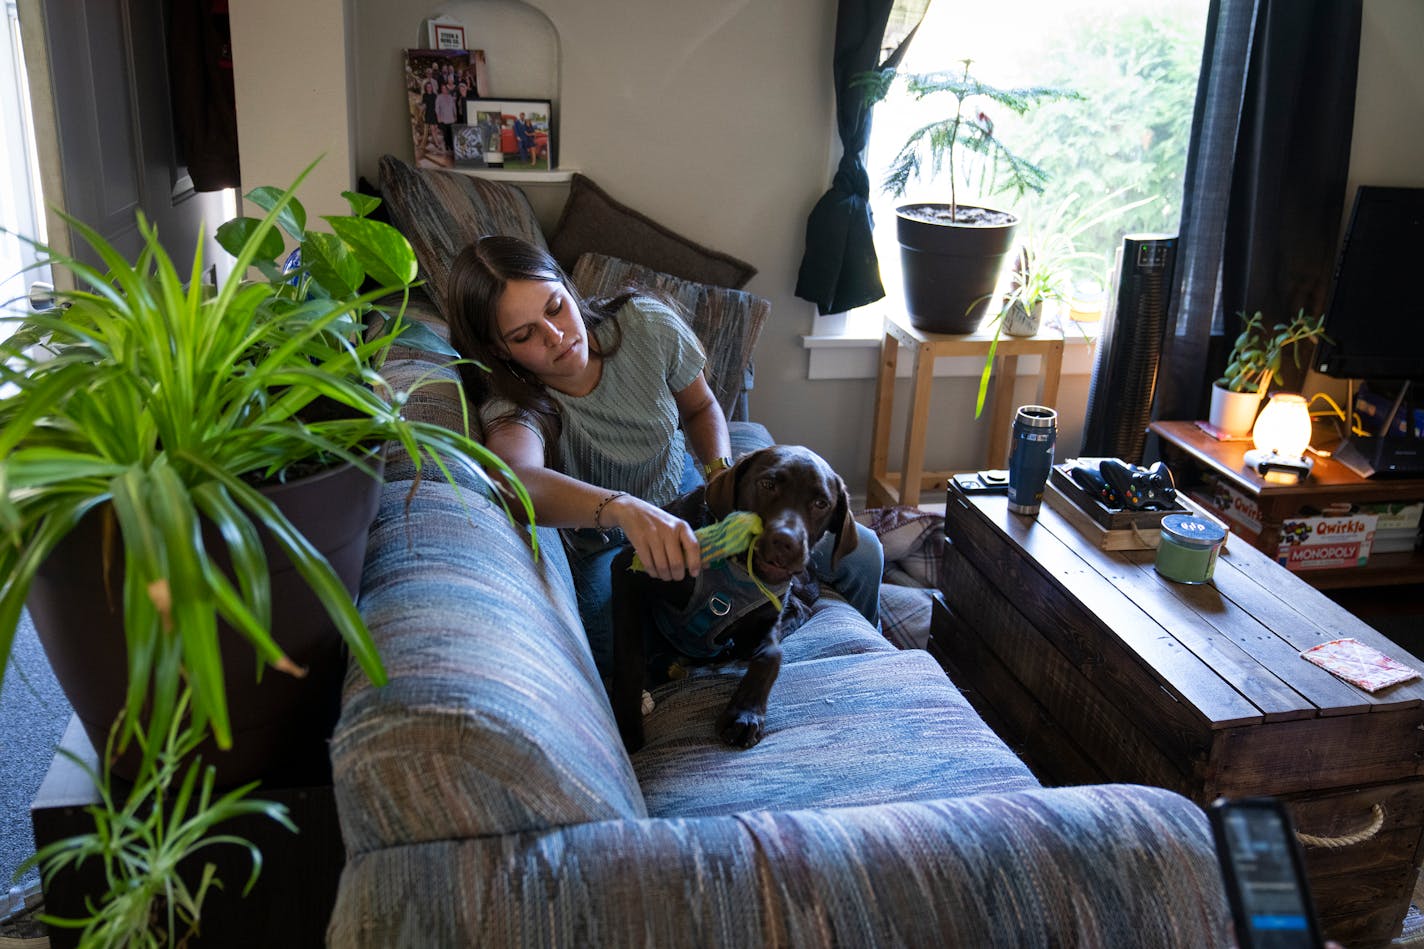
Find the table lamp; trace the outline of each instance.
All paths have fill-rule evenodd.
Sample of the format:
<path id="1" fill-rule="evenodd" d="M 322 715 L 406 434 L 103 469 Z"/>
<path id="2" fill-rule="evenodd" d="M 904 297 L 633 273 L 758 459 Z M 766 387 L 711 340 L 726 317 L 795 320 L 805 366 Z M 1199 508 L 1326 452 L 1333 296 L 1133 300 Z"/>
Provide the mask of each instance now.
<path id="1" fill-rule="evenodd" d="M 1268 480 L 1288 483 L 1305 479 L 1313 465 L 1313 460 L 1305 456 L 1312 430 L 1306 399 L 1297 394 L 1275 393 L 1261 412 L 1252 431 L 1255 449 L 1245 452 L 1244 462 L 1247 467 L 1256 471 Z"/>

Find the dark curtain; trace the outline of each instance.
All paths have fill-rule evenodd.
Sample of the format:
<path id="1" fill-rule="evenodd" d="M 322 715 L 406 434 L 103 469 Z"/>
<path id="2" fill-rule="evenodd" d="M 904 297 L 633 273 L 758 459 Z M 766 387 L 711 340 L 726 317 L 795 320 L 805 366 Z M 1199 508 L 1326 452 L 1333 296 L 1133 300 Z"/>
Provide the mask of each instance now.
<path id="1" fill-rule="evenodd" d="M 1186 170 L 1177 266 L 1180 276 L 1159 372 L 1155 418 L 1205 419 L 1211 383 L 1222 374 L 1231 344 L 1240 331 L 1239 313 L 1261 311 L 1270 322 L 1290 320 L 1303 308 L 1309 315 L 1323 312 L 1330 284 L 1344 204 L 1351 143 L 1360 34 L 1361 0 L 1212 0 Z"/>
<path id="2" fill-rule="evenodd" d="M 873 70 L 894 69 L 902 57 L 929 4 L 929 0 L 839 0 L 833 64 L 838 131 L 843 153 L 829 191 L 814 206 L 807 223 L 805 250 L 797 278 L 796 295 L 816 303 L 821 314 L 841 312 L 872 302 L 885 296 L 879 275 L 879 264 L 873 244 L 868 176 L 863 159 L 871 124 L 871 110 L 863 104 L 863 91 L 849 87 L 856 75 Z"/>

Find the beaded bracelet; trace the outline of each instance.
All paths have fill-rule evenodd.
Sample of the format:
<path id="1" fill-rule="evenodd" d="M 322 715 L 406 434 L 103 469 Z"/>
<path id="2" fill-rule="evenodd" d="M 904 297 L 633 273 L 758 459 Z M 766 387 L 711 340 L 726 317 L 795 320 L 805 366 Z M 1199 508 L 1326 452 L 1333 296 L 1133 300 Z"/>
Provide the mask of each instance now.
<path id="1" fill-rule="evenodd" d="M 611 493 L 600 502 L 595 509 L 593 519 L 595 529 L 604 530 L 600 520 L 601 514 L 606 505 L 620 497 L 626 496 L 627 492 L 617 491 Z"/>

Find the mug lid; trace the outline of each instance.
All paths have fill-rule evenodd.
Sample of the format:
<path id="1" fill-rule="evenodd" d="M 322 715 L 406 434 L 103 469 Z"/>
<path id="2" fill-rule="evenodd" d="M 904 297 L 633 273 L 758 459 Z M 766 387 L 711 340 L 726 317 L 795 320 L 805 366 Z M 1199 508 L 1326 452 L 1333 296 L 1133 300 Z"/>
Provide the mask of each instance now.
<path id="1" fill-rule="evenodd" d="M 1182 545 L 1192 547 L 1207 548 L 1222 542 L 1226 535 L 1226 530 L 1216 523 L 1194 515 L 1186 514 L 1172 514 L 1162 518 L 1161 527 L 1163 532 Z"/>

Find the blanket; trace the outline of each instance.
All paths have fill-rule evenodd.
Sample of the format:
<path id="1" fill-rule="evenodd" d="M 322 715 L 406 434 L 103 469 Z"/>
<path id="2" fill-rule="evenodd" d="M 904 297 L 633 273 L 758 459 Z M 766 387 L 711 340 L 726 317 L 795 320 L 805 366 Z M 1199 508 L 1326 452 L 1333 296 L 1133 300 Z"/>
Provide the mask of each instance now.
<path id="1" fill-rule="evenodd" d="M 872 508 L 855 514 L 855 519 L 876 533 L 885 551 L 885 565 L 881 595 L 881 625 L 885 637 L 900 649 L 924 648 L 928 641 L 932 603 L 939 595 L 937 578 L 946 543 L 943 515 L 910 507 Z"/>

